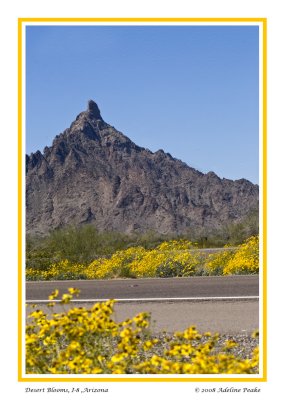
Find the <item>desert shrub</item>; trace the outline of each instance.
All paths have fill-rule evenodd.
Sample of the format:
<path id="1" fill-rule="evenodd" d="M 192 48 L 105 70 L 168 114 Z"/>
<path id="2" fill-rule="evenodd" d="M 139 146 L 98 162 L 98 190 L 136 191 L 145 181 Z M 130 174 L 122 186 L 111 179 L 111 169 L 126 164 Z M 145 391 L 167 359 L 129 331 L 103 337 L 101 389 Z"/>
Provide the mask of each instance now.
<path id="1" fill-rule="evenodd" d="M 235 250 L 233 250 L 225 248 L 224 250 L 216 252 L 209 254 L 205 261 L 204 268 L 204 274 L 207 275 L 223 275 L 224 271 L 224 270 L 235 253 Z"/>
<path id="2" fill-rule="evenodd" d="M 224 275 L 235 274 L 254 274 L 258 273 L 259 269 L 259 240 L 258 236 L 253 236 L 246 240 L 237 250 L 224 268 L 223 273 Z"/>
<path id="3" fill-rule="evenodd" d="M 155 249 L 146 249 L 142 246 L 132 247 L 122 250 L 117 251 L 109 257 L 103 257 L 97 258 L 90 263 L 79 263 L 73 262 L 67 259 L 52 263 L 49 267 L 41 268 L 26 268 L 26 280 L 79 279 L 105 279 L 122 277 L 131 278 L 154 277 L 180 277 L 208 275 L 249 274 L 258 273 L 259 268 L 258 241 L 258 237 L 252 237 L 235 249 L 225 248 L 223 250 L 212 253 L 204 252 L 196 248 L 196 245 L 189 241 L 183 240 L 170 241 L 161 243 Z"/>
<path id="4" fill-rule="evenodd" d="M 174 234 L 163 235 L 153 231 L 149 231 L 144 233 L 135 233 L 127 234 L 115 231 L 107 232 L 102 232 L 97 229 L 95 225 L 91 224 L 82 225 L 77 227 L 73 226 L 69 226 L 54 230 L 45 235 L 26 235 L 26 267 L 44 270 L 48 269 L 52 263 L 60 262 L 67 259 L 72 262 L 86 265 L 98 258 L 108 258 L 118 251 L 136 247 L 142 247 L 147 250 L 153 250 L 163 243 L 180 241 L 196 243 L 198 248 L 203 248 L 222 247 L 227 244 L 235 245 L 239 245 L 248 237 L 258 235 L 258 208 L 250 211 L 242 221 L 231 223 L 216 229 L 209 230 L 205 228 L 192 228 L 180 235 Z"/>

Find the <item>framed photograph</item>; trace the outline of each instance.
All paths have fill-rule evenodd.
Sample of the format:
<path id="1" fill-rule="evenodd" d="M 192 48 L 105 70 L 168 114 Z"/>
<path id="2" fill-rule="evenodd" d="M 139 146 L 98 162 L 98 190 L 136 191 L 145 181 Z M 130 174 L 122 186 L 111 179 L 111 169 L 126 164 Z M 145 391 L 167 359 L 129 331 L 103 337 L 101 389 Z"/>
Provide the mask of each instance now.
<path id="1" fill-rule="evenodd" d="M 18 23 L 19 63 L 18 67 L 19 173 L 19 283 L 19 382 L 264 382 L 267 378 L 267 349 L 266 204 L 266 18 L 19 18 Z M 239 392 L 241 388 L 225 386 L 214 391 Z M 66 390 L 83 393 L 89 388 L 75 387 Z"/>

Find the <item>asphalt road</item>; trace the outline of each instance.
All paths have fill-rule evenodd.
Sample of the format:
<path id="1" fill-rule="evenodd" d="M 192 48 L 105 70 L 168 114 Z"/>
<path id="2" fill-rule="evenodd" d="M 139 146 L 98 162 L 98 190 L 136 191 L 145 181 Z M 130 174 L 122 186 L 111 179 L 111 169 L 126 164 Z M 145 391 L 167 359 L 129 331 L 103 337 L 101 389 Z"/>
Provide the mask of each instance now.
<path id="1" fill-rule="evenodd" d="M 222 334 L 241 334 L 250 335 L 255 330 L 259 328 L 259 303 L 257 300 L 229 301 L 225 300 L 223 301 L 184 301 L 134 302 L 119 302 L 115 304 L 113 318 L 118 322 L 124 321 L 128 318 L 132 318 L 140 312 L 147 312 L 151 314 L 151 330 L 154 332 L 160 332 L 164 331 L 169 332 L 181 331 L 192 325 L 196 326 L 200 332 L 218 332 Z M 45 304 L 37 304 L 38 308 L 42 309 L 48 314 L 52 312 L 61 312 L 71 307 L 78 306 L 78 304 L 70 304 L 63 306 L 57 303 L 52 310 Z M 82 302 L 79 307 L 90 308 L 90 303 Z M 29 303 L 26 309 L 27 315 L 34 310 Z"/>
<path id="2" fill-rule="evenodd" d="M 128 279 L 81 281 L 60 281 L 26 282 L 26 297 L 27 303 L 36 303 L 44 301 L 40 306 L 48 313 L 52 312 L 45 303 L 50 293 L 57 288 L 61 294 L 67 292 L 68 287 L 75 287 L 81 290 L 80 296 L 76 301 L 80 301 L 80 307 L 90 307 L 90 302 L 109 298 L 122 299 L 115 304 L 114 317 L 116 321 L 122 321 L 144 311 L 151 313 L 152 331 L 157 332 L 172 332 L 185 329 L 191 325 L 196 325 L 200 332 L 208 331 L 229 334 L 244 334 L 249 335 L 259 327 L 259 304 L 258 297 L 259 293 L 258 276 L 228 276 L 224 277 L 199 277 L 177 278 L 139 279 Z M 63 306 L 57 303 L 53 308 L 53 312 L 61 312 Z M 28 304 L 27 313 L 31 310 L 32 305 Z M 75 304 L 67 304 L 65 308 L 73 307 Z"/>
<path id="3" fill-rule="evenodd" d="M 258 275 L 239 275 L 235 276 L 229 276 L 173 278 L 122 279 L 104 280 L 60 281 L 26 282 L 26 300 L 30 301 L 47 300 L 49 296 L 54 289 L 58 289 L 61 293 L 66 293 L 69 287 L 74 287 L 81 290 L 79 300 L 110 299 L 140 299 L 141 301 L 157 299 L 197 299 L 201 298 L 205 300 L 207 298 L 211 299 L 217 297 L 246 297 L 259 295 L 259 279 Z"/>
<path id="4" fill-rule="evenodd" d="M 114 316 L 116 321 L 121 321 L 130 318 L 145 310 L 151 314 L 152 331 L 156 332 L 160 332 L 164 331 L 168 332 L 181 331 L 192 325 L 196 326 L 200 332 L 218 332 L 222 334 L 245 334 L 250 335 L 255 330 L 259 328 L 259 303 L 257 300 L 229 301 L 190 301 L 131 303 L 119 303 L 115 305 L 115 311 Z"/>

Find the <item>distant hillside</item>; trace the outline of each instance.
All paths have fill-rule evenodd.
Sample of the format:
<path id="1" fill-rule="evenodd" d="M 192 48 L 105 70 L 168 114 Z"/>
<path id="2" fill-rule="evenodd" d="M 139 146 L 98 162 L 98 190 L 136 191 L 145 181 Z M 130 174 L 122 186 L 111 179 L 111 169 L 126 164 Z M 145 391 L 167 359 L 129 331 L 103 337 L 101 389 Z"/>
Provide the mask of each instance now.
<path id="1" fill-rule="evenodd" d="M 244 179 L 237 180 L 221 179 L 212 171 L 205 175 L 161 150 L 154 153 L 133 143 L 130 139 L 105 122 L 96 103 L 90 100 L 86 111 L 80 113 L 70 127 L 55 138 L 51 147 L 45 147 L 43 154 L 39 151 L 26 156 L 26 221 L 27 233 L 44 233 L 59 227 L 92 223 L 100 230 L 114 230 L 124 232 L 142 232 L 150 230 L 165 234 L 180 234 L 196 228 L 204 228 L 208 230 L 218 229 L 225 224 L 242 221 L 250 211 L 257 208 L 259 187 Z"/>

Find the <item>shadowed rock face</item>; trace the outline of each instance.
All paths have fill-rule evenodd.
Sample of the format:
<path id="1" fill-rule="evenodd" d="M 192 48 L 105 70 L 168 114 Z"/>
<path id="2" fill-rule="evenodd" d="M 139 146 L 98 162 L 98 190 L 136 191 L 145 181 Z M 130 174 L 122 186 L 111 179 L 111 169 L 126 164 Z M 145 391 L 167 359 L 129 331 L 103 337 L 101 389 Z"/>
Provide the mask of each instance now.
<path id="1" fill-rule="evenodd" d="M 101 230 L 115 230 L 125 232 L 153 230 L 162 233 L 182 233 L 192 228 L 216 229 L 227 223 L 243 219 L 252 208 L 256 208 L 258 204 L 258 186 L 244 179 L 234 181 L 220 178 L 213 172 L 203 174 L 161 150 L 154 153 L 138 146 L 103 120 L 97 104 L 90 100 L 86 111 L 79 114 L 69 128 L 55 138 L 51 147 L 45 147 L 43 154 L 39 151 L 26 156 L 26 224 L 27 232 L 36 233 L 44 233 L 58 227 L 89 223 L 93 223 Z"/>

